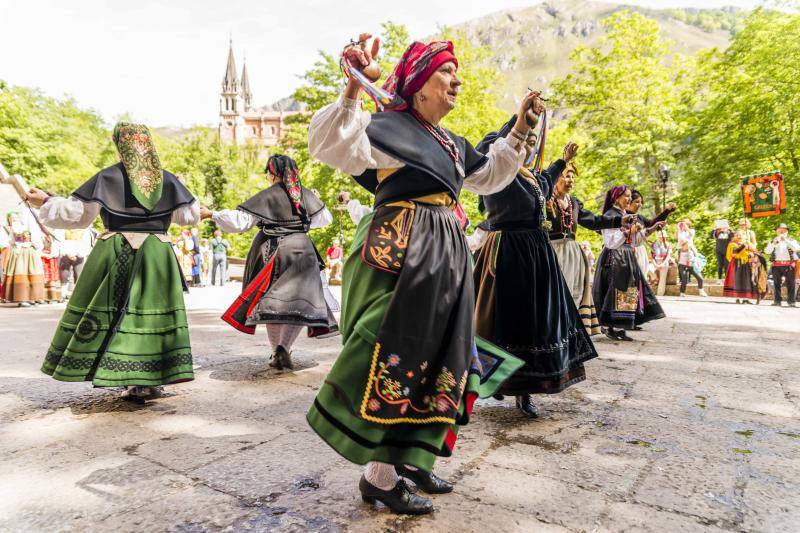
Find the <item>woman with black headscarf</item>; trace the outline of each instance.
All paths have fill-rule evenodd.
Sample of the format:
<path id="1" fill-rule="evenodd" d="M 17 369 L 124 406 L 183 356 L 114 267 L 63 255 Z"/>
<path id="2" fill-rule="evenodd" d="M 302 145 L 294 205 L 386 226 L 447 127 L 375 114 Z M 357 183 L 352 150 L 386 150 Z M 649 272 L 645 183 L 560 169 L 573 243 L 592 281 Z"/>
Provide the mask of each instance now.
<path id="1" fill-rule="evenodd" d="M 613 340 L 634 340 L 625 333 L 646 322 L 666 317 L 637 262 L 635 247 L 643 242 L 648 233 L 663 226 L 663 220 L 650 228 L 644 228 L 638 220 L 628 227 L 604 229 L 602 231 L 604 246 L 598 259 L 593 286 L 593 297 L 598 309 L 598 318 L 606 336 Z M 603 208 L 604 216 L 609 217 L 625 215 L 631 201 L 632 190 L 623 184 L 612 188 L 607 192 Z"/>
<path id="2" fill-rule="evenodd" d="M 138 400 L 157 394 L 157 385 L 193 380 L 193 364 L 183 294 L 185 283 L 167 232 L 170 224 L 195 225 L 199 222 L 199 204 L 178 178 L 162 168 L 148 128 L 143 125 L 120 122 L 115 126 L 113 137 L 121 162 L 102 170 L 79 188 L 68 198 L 51 197 L 43 191 L 32 189 L 28 196 L 29 202 L 40 209 L 41 223 L 56 229 L 88 228 L 99 213 L 106 228 L 87 259 L 42 365 L 42 371 L 61 381 L 91 381 L 95 387 L 130 387 L 129 396 Z"/>
<path id="3" fill-rule="evenodd" d="M 269 158 L 265 171 L 272 181 L 272 185 L 238 206 L 236 210 L 209 211 L 206 207 L 201 210 L 202 217 L 212 219 L 223 232 L 240 233 L 258 227 L 247 258 L 243 282 L 243 292 L 224 314 L 222 318 L 237 330 L 253 335 L 258 324 L 265 324 L 273 352 L 270 365 L 277 369 L 292 369 L 291 348 L 303 327 L 307 327 L 309 336 L 327 335 L 339 331 L 332 312 L 326 302 L 319 274 L 324 264 L 307 233 L 310 229 L 324 227 L 331 223 L 333 217 L 319 198 L 310 190 L 301 185 L 295 160 L 286 155 L 274 155 Z"/>
<path id="4" fill-rule="evenodd" d="M 531 401 L 531 394 L 555 394 L 585 379 L 584 362 L 598 356 L 563 277 L 555 252 L 549 242 L 545 206 L 552 193 L 554 183 L 577 152 L 577 145 L 569 142 L 564 149 L 564 157 L 539 174 L 521 165 L 515 180 L 502 191 L 481 197 L 487 216 L 484 226 L 489 233 L 477 255 L 474 276 L 477 293 L 475 315 L 476 333 L 525 361 L 525 366 L 516 371 L 500 388 L 501 394 L 516 395 L 516 406 L 529 418 L 538 418 L 538 411 Z M 516 120 L 516 115 L 499 131 L 487 135 L 476 148 L 485 153 L 493 143 L 510 131 Z M 532 151 L 534 138 L 531 134 L 526 145 L 526 155 Z"/>

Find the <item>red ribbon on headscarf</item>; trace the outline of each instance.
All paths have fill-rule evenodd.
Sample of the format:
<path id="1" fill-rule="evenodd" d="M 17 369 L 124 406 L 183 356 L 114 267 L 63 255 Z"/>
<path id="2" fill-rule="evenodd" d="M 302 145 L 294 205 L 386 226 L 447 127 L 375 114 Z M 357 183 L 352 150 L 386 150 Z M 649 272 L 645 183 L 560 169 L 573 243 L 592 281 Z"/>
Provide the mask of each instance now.
<path id="1" fill-rule="evenodd" d="M 394 108 L 390 110 L 402 110 L 406 109 L 414 94 L 419 91 L 440 66 L 448 62 L 453 62 L 458 68 L 458 61 L 454 53 L 453 43 L 449 41 L 435 41 L 426 45 L 415 40 L 406 50 L 390 76 L 383 85 L 383 89 L 399 96 L 405 101 L 406 105 Z"/>

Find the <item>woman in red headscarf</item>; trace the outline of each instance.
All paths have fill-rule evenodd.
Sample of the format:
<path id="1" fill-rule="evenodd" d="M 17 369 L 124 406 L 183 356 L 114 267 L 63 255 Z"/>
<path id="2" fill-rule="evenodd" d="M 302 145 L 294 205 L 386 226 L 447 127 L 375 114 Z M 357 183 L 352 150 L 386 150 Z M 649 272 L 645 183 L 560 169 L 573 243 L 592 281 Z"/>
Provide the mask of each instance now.
<path id="1" fill-rule="evenodd" d="M 597 306 L 599 322 L 608 338 L 615 340 L 629 341 L 633 339 L 626 334 L 626 330 L 631 330 L 642 323 L 666 317 L 637 262 L 635 247 L 641 244 L 649 233 L 663 227 L 664 222 L 659 222 L 649 228 L 645 228 L 638 221 L 627 227 L 602 230 L 604 246 L 598 259 L 593 286 L 593 298 Z M 605 217 L 624 216 L 632 198 L 632 190 L 623 184 L 609 190 L 606 195 L 603 210 Z"/>
<path id="2" fill-rule="evenodd" d="M 339 100 L 315 113 L 309 129 L 309 149 L 315 158 L 354 176 L 357 182 L 375 194 L 375 211 L 361 219 L 344 271 L 342 321 L 343 349 L 307 416 L 310 425 L 326 442 L 349 461 L 368 465 L 359 485 L 363 499 L 368 502 L 381 501 L 396 512 L 420 514 L 434 510 L 430 501 L 410 492 L 398 473 L 429 493 L 450 492 L 453 486 L 431 473 L 436 457 L 450 455 L 455 441 L 455 426 L 466 424 L 475 397 L 492 393 L 522 362 L 491 345 L 475 339 L 472 331 L 474 294 L 468 245 L 454 210 L 462 187 L 484 195 L 504 189 L 515 177 L 524 155 L 523 143 L 534 120 L 528 118 L 539 93 L 529 93 L 521 103 L 519 117 L 506 137 L 499 139 L 484 156 L 465 139 L 441 127 L 440 122 L 456 105 L 461 83 L 457 73 L 458 63 L 451 42 L 415 43 L 411 44 L 383 87 L 395 96 L 390 111 L 371 114 L 360 109 L 359 96 L 360 86 L 352 76 Z M 377 39 L 369 53 L 365 42 L 371 35 L 363 34 L 359 44 L 346 48 L 345 60 L 358 68 L 369 67 L 378 50 Z"/>

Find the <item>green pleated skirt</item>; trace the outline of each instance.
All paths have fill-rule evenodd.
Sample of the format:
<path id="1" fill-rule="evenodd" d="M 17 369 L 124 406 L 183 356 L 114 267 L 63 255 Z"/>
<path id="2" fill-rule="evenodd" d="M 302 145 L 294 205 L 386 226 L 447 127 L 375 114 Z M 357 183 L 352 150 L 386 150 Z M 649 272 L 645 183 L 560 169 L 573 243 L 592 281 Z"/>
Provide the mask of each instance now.
<path id="1" fill-rule="evenodd" d="M 473 365 L 468 375 L 466 388 L 459 406 L 457 424 L 439 423 L 411 423 L 383 424 L 365 420 L 358 415 L 368 381 L 377 335 L 393 295 L 398 276 L 369 267 L 361 260 L 361 248 L 372 217 L 371 213 L 362 219 L 357 229 L 354 241 L 344 268 L 341 325 L 343 349 L 321 388 L 307 415 L 307 422 L 322 439 L 343 457 L 356 464 L 364 464 L 370 461 L 412 465 L 427 471 L 432 470 L 437 456 L 450 456 L 455 443 L 458 427 L 467 423 L 476 397 L 489 397 L 515 371 L 523 365 L 522 361 L 479 339 Z"/>
<path id="2" fill-rule="evenodd" d="M 135 251 L 120 233 L 103 240 L 99 240 L 88 258 L 54 336 L 41 369 L 45 373 L 60 381 L 91 381 L 97 387 L 113 387 L 139 385 L 150 386 L 193 380 L 193 366 L 180 270 L 171 246 L 152 235 Z M 127 302 L 127 309 L 115 332 L 113 326 L 120 310 Z M 137 265 L 136 254 L 141 254 Z"/>

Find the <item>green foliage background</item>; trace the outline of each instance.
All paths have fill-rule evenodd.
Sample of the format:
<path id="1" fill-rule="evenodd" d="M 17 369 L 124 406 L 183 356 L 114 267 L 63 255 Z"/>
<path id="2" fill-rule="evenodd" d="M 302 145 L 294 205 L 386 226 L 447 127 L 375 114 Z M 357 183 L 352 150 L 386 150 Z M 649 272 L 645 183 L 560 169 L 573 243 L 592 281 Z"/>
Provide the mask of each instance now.
<path id="1" fill-rule="evenodd" d="M 659 23 L 638 12 L 619 11 L 603 21 L 604 38 L 596 48 L 576 48 L 571 55 L 571 74 L 551 84 L 555 95 L 547 105 L 558 109 L 548 137 L 547 160 L 559 157 L 562 145 L 572 138 L 582 146 L 577 161 L 580 171 L 575 191 L 591 208 L 599 209 L 603 192 L 612 185 L 624 182 L 641 190 L 646 198 L 644 212 L 651 215 L 668 200 L 680 205 L 674 219 L 688 217 L 698 230 L 697 244 L 710 260 L 706 272 L 714 272 L 713 243 L 706 236 L 715 218 L 728 218 L 733 224 L 742 215 L 739 188 L 740 176 L 776 169 L 783 171 L 790 205 L 782 220 L 796 227 L 800 225 L 800 197 L 797 193 L 800 161 L 800 14 L 758 9 L 747 15 L 723 10 L 677 11 L 671 16 L 705 29 L 729 29 L 734 36 L 727 50 L 706 50 L 691 58 L 674 53 L 674 45 L 659 35 Z M 0 159 L 9 171 L 21 173 L 32 184 L 64 196 L 104 166 L 117 160 L 109 129 L 96 112 L 79 108 L 73 100 L 48 97 L 35 89 L 11 86 L 0 81 Z M 191 190 L 211 208 L 231 208 L 267 185 L 263 170 L 267 155 L 254 147 L 221 145 L 213 129 L 199 128 L 179 140 L 156 136 L 156 143 L 165 168 L 184 175 Z M 346 190 L 367 205 L 372 198 L 347 175 L 311 159 L 307 145 L 307 130 L 312 112 L 336 100 L 344 83 L 338 64 L 338 50 L 320 51 L 318 62 L 304 74 L 294 96 L 309 112 L 290 117 L 288 134 L 274 151 L 289 153 L 297 160 L 305 186 L 316 189 L 337 219 L 331 226 L 311 232 L 319 248 L 323 250 L 342 228 L 347 245 L 354 229 L 345 212 L 335 212 L 337 192 Z M 469 41 L 464 33 L 443 28 L 440 35 L 454 41 L 460 61 L 459 75 L 464 82 L 457 109 L 447 117 L 445 125 L 476 143 L 487 133 L 500 127 L 514 110 L 498 108 L 504 92 L 504 74 L 490 66 L 491 49 Z M 405 27 L 388 22 L 382 25 L 381 67 L 385 77 L 411 40 Z M 777 222 L 776 217 L 753 221 L 761 243 L 769 239 Z M 461 199 L 472 221 L 479 222 L 475 196 L 465 191 Z M 230 236 L 237 256 L 246 254 L 252 235 Z M 668 190 L 659 189 L 656 177 L 661 164 L 672 169 Z M 578 236 L 597 243 L 597 234 L 583 231 Z M 206 222 L 201 230 L 208 236 L 214 228 Z"/>

